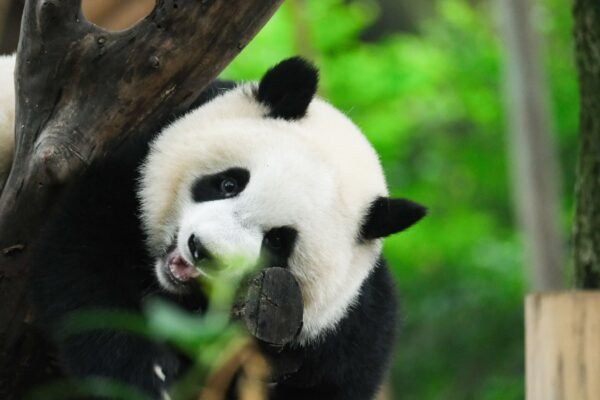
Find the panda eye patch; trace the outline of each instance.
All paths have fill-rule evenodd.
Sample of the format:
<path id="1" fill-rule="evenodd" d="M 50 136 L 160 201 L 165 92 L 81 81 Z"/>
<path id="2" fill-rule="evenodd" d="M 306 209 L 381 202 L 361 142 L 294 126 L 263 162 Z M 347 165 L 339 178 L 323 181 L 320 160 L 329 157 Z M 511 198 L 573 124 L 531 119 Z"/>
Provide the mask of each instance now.
<path id="1" fill-rule="evenodd" d="M 248 170 L 243 168 L 231 168 L 224 171 L 211 175 L 207 175 L 197 179 L 193 184 L 191 189 L 192 199 L 196 202 L 201 202 L 219 200 L 234 197 L 243 191 L 248 183 L 250 178 L 250 174 Z"/>

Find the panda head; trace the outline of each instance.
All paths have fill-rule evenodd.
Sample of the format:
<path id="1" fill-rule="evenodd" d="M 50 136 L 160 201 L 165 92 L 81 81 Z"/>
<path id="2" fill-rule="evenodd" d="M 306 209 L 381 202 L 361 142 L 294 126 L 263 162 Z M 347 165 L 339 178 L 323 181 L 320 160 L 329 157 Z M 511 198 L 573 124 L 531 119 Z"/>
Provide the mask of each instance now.
<path id="1" fill-rule="evenodd" d="M 196 276 L 214 277 L 229 270 L 259 265 L 263 267 L 278 266 L 288 268 L 300 284 L 304 300 L 304 323 L 301 340 L 311 340 L 335 326 L 356 298 L 363 282 L 377 263 L 381 250 L 381 238 L 405 229 L 423 217 L 425 208 L 407 200 L 389 198 L 383 173 L 377 154 L 360 131 L 348 118 L 325 101 L 315 98 L 318 76 L 315 67 L 298 58 L 292 58 L 279 64 L 267 72 L 259 83 L 243 84 L 225 93 L 176 121 L 155 139 L 143 168 L 139 195 L 142 206 L 142 218 L 150 250 L 155 258 L 156 274 L 162 286 L 169 291 L 182 292 Z"/>

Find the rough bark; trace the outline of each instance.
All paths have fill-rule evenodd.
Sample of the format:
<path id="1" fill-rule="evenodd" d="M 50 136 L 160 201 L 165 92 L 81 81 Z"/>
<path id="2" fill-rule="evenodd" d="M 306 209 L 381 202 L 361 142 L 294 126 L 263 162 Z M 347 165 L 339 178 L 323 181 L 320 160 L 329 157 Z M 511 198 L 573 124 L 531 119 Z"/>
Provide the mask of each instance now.
<path id="1" fill-rule="evenodd" d="M 600 288 L 600 9 L 596 1 L 588 0 L 576 0 L 574 8 L 574 13 L 576 54 L 580 83 L 580 143 L 577 169 L 575 214 L 574 225 L 574 263 L 577 288 Z"/>
<path id="2" fill-rule="evenodd" d="M 278 7 L 283 0 L 160 0 L 151 14 L 132 28 L 123 32 L 109 33 L 87 22 L 81 15 L 80 0 L 27 0 L 23 16 L 16 71 L 16 154 L 11 173 L 0 200 L 0 398 L 12 399 L 34 367 L 22 369 L 21 364 L 31 359 L 31 350 L 38 348 L 37 340 L 28 341 L 29 306 L 27 296 L 29 250 L 56 197 L 68 181 L 79 173 L 93 160 L 102 156 L 137 132 L 152 127 L 175 110 L 187 108 L 197 95 L 247 43 Z"/>

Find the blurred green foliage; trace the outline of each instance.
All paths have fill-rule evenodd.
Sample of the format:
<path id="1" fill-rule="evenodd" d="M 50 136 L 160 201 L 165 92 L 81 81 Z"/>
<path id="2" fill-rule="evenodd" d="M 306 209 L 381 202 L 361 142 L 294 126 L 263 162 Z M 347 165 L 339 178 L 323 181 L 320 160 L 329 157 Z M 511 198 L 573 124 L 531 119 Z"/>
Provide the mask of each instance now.
<path id="1" fill-rule="evenodd" d="M 245 263 L 239 258 L 232 258 L 234 265 L 237 261 L 241 266 L 233 273 L 223 274 L 220 278 L 209 281 L 200 280 L 206 293 L 210 294 L 211 301 L 206 312 L 202 315 L 185 311 L 163 299 L 149 298 L 145 301 L 143 315 L 131 312 L 112 309 L 98 309 L 76 312 L 69 315 L 61 323 L 59 334 L 63 339 L 92 331 L 109 335 L 115 332 L 126 332 L 145 337 L 157 342 L 168 343 L 190 358 L 191 368 L 170 389 L 169 395 L 172 400 L 196 398 L 209 376 L 219 370 L 227 360 L 248 343 L 248 334 L 236 323 L 231 324 L 231 311 L 238 297 L 237 289 L 252 270 L 242 267 Z M 103 377 L 94 377 L 82 379 L 61 379 L 33 388 L 26 398 L 32 400 L 73 399 L 100 395 L 110 399 L 129 400 L 147 399 L 148 395 L 139 389 L 116 380 Z"/>
<path id="2" fill-rule="evenodd" d="M 376 4 L 365 1 L 323 0 L 289 0 L 224 74 L 225 78 L 255 80 L 267 69 L 285 57 L 301 54 L 314 60 L 321 70 L 321 93 L 359 124 L 380 153 L 392 193 L 422 202 L 430 208 L 430 216 L 410 231 L 386 240 L 385 253 L 395 272 L 402 299 L 403 333 L 399 340 L 391 378 L 395 399 L 458 399 L 507 400 L 524 398 L 523 314 L 522 299 L 526 291 L 525 264 L 519 233 L 514 220 L 506 149 L 500 45 L 496 27 L 494 4 L 485 1 L 441 0 L 436 3 L 436 15 L 422 22 L 419 34 L 397 34 L 369 43 L 361 42 L 361 33 L 377 16 Z M 576 144 L 577 92 L 571 45 L 570 10 L 561 0 L 538 0 L 534 20 L 546 43 L 543 53 L 549 87 L 549 99 L 562 167 L 563 207 L 562 221 L 566 238 L 570 227 Z"/>

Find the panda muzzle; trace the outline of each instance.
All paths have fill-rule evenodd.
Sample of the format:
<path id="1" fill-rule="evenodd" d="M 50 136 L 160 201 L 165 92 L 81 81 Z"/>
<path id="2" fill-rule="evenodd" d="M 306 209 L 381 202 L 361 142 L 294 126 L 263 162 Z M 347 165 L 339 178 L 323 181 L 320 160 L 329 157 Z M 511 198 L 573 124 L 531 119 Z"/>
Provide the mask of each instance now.
<path id="1" fill-rule="evenodd" d="M 194 264 L 196 264 L 201 261 L 211 259 L 210 254 L 206 248 L 202 244 L 200 240 L 193 234 L 188 238 L 188 248 L 192 257 Z"/>

